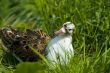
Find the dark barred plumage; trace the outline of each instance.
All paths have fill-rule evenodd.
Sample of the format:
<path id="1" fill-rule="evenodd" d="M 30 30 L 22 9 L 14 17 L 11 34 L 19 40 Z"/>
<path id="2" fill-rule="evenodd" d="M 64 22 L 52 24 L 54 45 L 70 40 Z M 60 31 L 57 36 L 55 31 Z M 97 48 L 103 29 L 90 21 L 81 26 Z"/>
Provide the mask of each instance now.
<path id="1" fill-rule="evenodd" d="M 34 52 L 33 51 L 30 47 L 30 46 L 35 49 L 41 54 L 44 55 L 45 53 L 44 51 L 47 43 L 50 38 L 49 36 L 48 36 L 41 30 L 40 29 L 36 30 L 27 29 L 25 32 L 21 31 L 17 30 L 19 29 L 9 28 L 2 28 L 4 29 L 0 29 L 0 39 L 2 40 L 3 44 L 7 49 L 7 51 L 14 53 L 17 57 L 23 61 L 35 61 L 39 59 L 39 56 Z"/>

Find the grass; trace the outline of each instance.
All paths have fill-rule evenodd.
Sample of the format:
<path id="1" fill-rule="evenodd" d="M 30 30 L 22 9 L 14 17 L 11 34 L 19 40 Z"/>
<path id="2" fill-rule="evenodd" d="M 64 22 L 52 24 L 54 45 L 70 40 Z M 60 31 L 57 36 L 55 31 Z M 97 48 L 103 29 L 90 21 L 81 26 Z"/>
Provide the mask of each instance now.
<path id="1" fill-rule="evenodd" d="M 24 30 L 27 28 L 35 29 L 36 28 L 40 28 L 44 31 L 49 35 L 51 35 L 53 31 L 59 29 L 62 24 L 67 21 L 70 21 L 74 23 L 76 27 L 75 33 L 73 35 L 73 44 L 75 51 L 75 55 L 66 69 L 65 68 L 65 67 L 58 68 L 53 71 L 49 71 L 48 69 L 43 68 L 44 69 L 43 72 L 48 73 L 110 73 L 110 69 L 109 71 L 110 65 L 110 0 L 59 0 L 30 0 L 20 0 L 22 1 L 16 0 L 10 0 L 12 1 L 6 0 L 1 0 L 0 5 L 0 25 L 1 29 L 3 27 L 10 26 L 18 28 L 22 30 Z M 30 71 L 33 71 L 33 73 L 40 70 L 41 72 L 42 73 L 41 69 L 42 69 L 43 66 L 36 65 L 36 66 L 29 64 L 26 63 L 26 65 L 27 65 L 25 70 L 31 69 L 32 70 L 28 71 L 30 73 Z M 3 73 L 13 73 L 13 68 L 12 70 L 11 65 L 7 68 L 2 65 L 2 63 L 0 63 L 0 71 Z M 24 72 L 20 69 L 23 67 L 24 63 L 22 64 L 18 67 L 17 66 L 17 70 L 21 71 L 21 73 Z M 1 58 L 0 61 L 3 57 L 3 55 L 1 54 Z M 9 60 L 9 62 L 14 62 L 11 60 Z M 1 53 L 3 53 L 5 52 L 0 52 Z"/>

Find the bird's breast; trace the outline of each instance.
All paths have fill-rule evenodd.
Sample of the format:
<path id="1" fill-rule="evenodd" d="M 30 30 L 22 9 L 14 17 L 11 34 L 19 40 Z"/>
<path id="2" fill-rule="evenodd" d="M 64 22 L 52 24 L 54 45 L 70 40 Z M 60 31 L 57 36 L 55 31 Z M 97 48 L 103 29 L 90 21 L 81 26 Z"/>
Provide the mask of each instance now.
<path id="1" fill-rule="evenodd" d="M 70 36 L 66 37 L 60 36 L 55 37 L 53 40 L 50 41 L 48 45 L 47 50 L 50 49 L 48 50 L 53 50 L 59 52 L 70 51 L 74 48 L 70 47 L 72 45 L 71 40 L 72 42 L 72 38 Z"/>
<path id="2" fill-rule="evenodd" d="M 70 58 L 71 58 L 74 53 L 74 52 L 71 41 L 72 41 L 72 38 L 68 36 L 69 37 L 58 36 L 56 37 L 50 41 L 47 47 L 46 48 L 47 54 L 46 58 L 50 61 L 54 62 L 59 63 L 58 60 L 60 60 L 62 64 L 67 63 Z"/>

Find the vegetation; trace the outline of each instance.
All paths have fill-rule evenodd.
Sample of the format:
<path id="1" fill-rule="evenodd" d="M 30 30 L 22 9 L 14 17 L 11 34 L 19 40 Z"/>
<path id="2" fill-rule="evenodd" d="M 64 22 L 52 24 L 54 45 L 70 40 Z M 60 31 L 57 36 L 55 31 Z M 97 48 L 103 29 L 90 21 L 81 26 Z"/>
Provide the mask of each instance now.
<path id="1" fill-rule="evenodd" d="M 75 52 L 75 55 L 68 66 L 69 67 L 60 67 L 52 71 L 47 69 L 45 64 L 41 62 L 33 63 L 21 63 L 15 67 L 16 63 L 16 60 L 14 60 L 13 61 L 12 56 L 8 56 L 8 60 L 4 59 L 11 64 L 7 66 L 5 63 L 5 66 L 2 62 L 4 57 L 3 47 L 1 45 L 0 48 L 0 72 L 3 73 L 50 73 L 110 73 L 110 26 L 110 0 L 0 0 L 0 28 L 5 27 L 11 26 L 14 27 L 24 30 L 27 28 L 35 29 L 36 28 L 40 28 L 44 31 L 49 35 L 51 35 L 53 32 L 54 31 L 60 28 L 64 22 L 69 21 L 73 22 L 75 24 L 76 28 L 75 32 L 73 35 L 73 44 Z M 15 64 L 13 68 L 13 65 L 10 63 L 14 63 Z"/>

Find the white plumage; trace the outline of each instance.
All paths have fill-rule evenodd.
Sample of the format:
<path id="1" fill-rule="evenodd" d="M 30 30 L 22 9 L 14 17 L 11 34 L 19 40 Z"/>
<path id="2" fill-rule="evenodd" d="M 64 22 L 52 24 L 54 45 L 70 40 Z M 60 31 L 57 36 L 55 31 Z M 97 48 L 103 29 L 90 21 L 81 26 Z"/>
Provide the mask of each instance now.
<path id="1" fill-rule="evenodd" d="M 73 31 L 75 28 L 74 24 L 70 22 L 67 22 L 63 24 L 63 26 L 59 31 L 55 32 L 56 36 L 55 38 L 50 41 L 46 48 L 47 56 L 46 54 L 47 61 L 48 59 L 51 64 L 52 62 L 52 66 L 53 65 L 57 64 L 66 65 L 74 54 L 74 50 L 72 44 L 72 36 L 71 36 L 73 32 Z"/>

